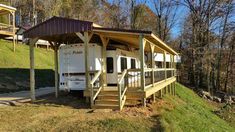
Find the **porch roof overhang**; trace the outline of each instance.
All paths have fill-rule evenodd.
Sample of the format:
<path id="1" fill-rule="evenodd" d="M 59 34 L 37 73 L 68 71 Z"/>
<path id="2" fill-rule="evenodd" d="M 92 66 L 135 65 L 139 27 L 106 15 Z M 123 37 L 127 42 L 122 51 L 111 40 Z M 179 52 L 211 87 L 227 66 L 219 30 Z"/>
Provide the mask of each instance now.
<path id="1" fill-rule="evenodd" d="M 61 43 L 65 43 L 69 41 L 69 40 L 73 40 L 77 38 L 76 33 L 78 32 L 91 31 L 93 26 L 93 22 L 77 20 L 73 19 L 58 17 L 55 16 L 51 18 L 31 28 L 27 30 L 23 33 L 25 39 L 26 38 L 34 38 L 43 39 L 49 41 Z"/>
<path id="2" fill-rule="evenodd" d="M 175 55 L 179 54 L 170 47 L 154 34 L 151 31 L 135 30 L 119 29 L 94 27 L 93 30 L 94 33 L 97 34 L 102 35 L 104 36 L 112 39 L 118 41 L 125 43 L 126 43 L 137 48 L 139 48 L 139 36 L 142 34 L 146 40 L 156 46 L 155 51 L 160 52 L 165 51 L 171 54 Z M 146 44 L 145 51 L 150 51 L 150 47 L 147 45 Z"/>
<path id="3" fill-rule="evenodd" d="M 139 47 L 139 35 L 143 35 L 146 40 L 150 43 L 154 45 L 155 45 L 155 51 L 160 52 L 165 51 L 170 54 L 177 55 L 177 52 L 176 52 L 150 31 L 136 30 L 120 29 L 110 28 L 106 28 L 99 26 L 95 26 L 97 25 L 92 22 L 72 19 L 57 17 L 52 17 L 52 18 L 45 21 L 29 29 L 24 32 L 24 38 L 34 38 L 43 39 L 49 41 L 61 43 L 67 43 L 78 42 L 79 38 L 77 37 L 76 33 L 80 32 L 84 32 L 86 31 L 109 38 L 118 42 L 120 42 L 136 48 L 138 49 Z M 146 51 L 150 50 L 150 46 L 146 45 L 145 50 Z"/>

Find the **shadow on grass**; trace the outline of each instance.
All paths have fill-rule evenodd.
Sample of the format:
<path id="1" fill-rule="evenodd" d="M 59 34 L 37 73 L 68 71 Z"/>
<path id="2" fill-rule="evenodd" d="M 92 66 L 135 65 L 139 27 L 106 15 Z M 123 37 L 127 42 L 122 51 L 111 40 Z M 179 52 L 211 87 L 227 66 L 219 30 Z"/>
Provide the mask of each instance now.
<path id="1" fill-rule="evenodd" d="M 59 96 L 57 99 L 54 94 L 50 94 L 37 98 L 37 101 L 34 102 L 34 104 L 46 106 L 51 106 L 55 107 L 68 106 L 77 109 L 89 109 L 90 107 L 88 103 L 86 103 L 85 99 L 82 95 L 82 91 L 78 92 L 69 93 L 65 92 L 60 92 Z"/>
<path id="2" fill-rule="evenodd" d="M 160 117 L 161 119 L 160 115 L 154 115 L 150 117 L 153 118 L 155 123 L 155 124 L 151 131 L 154 132 L 164 132 L 165 131 L 161 124 Z"/>
<path id="3" fill-rule="evenodd" d="M 12 92 L 24 90 L 28 90 L 29 88 L 29 80 L 30 74 L 29 69 L 17 68 L 0 68 L 0 93 L 8 92 Z M 54 86 L 54 71 L 51 69 L 35 69 L 35 82 L 36 88 L 43 87 L 49 87 Z"/>

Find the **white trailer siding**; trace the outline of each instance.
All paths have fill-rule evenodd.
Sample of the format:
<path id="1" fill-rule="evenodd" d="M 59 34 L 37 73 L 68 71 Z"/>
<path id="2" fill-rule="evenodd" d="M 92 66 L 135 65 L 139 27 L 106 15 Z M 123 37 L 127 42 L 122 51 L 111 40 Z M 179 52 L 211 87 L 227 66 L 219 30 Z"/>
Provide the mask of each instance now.
<path id="1" fill-rule="evenodd" d="M 65 45 L 61 46 L 59 51 L 60 73 L 60 90 L 84 90 L 86 82 L 85 77 L 85 70 L 84 49 L 84 45 L 82 44 L 74 44 L 72 45 Z M 122 73 L 121 66 L 121 58 L 125 58 L 127 62 L 126 65 L 126 69 L 130 69 L 131 67 L 131 60 L 135 60 L 135 67 L 133 68 L 139 68 L 140 66 L 140 62 L 138 58 L 138 51 L 133 51 L 133 52 L 117 49 L 115 50 L 107 50 L 107 58 L 112 58 L 112 60 L 107 61 L 107 65 L 111 61 L 112 61 L 112 69 L 109 69 L 111 68 L 107 66 L 107 84 L 109 84 L 116 85 L 118 80 L 118 75 Z M 102 47 L 96 44 L 89 44 L 89 63 L 88 63 L 90 72 L 91 71 L 96 70 L 101 70 L 102 59 L 101 57 Z"/>
<path id="2" fill-rule="evenodd" d="M 84 50 L 84 45 L 82 44 L 75 44 L 71 45 L 65 45 L 61 46 L 59 51 L 60 73 L 60 90 L 84 90 L 85 86 L 85 69 Z M 89 60 L 88 64 L 89 66 L 89 70 L 101 70 L 101 46 L 100 46 L 96 44 L 89 44 Z"/>
<path id="3" fill-rule="evenodd" d="M 112 57 L 114 61 L 114 69 L 112 73 L 108 73 L 107 71 L 107 84 L 110 85 L 116 85 L 118 80 L 118 74 L 121 74 L 122 73 L 121 66 L 121 58 L 125 58 L 127 62 L 126 69 L 131 69 L 131 60 L 134 59 L 135 61 L 135 69 L 141 68 L 140 67 L 140 62 L 138 58 L 138 52 L 133 51 L 133 52 L 117 49 L 115 50 L 107 51 L 107 57 Z"/>

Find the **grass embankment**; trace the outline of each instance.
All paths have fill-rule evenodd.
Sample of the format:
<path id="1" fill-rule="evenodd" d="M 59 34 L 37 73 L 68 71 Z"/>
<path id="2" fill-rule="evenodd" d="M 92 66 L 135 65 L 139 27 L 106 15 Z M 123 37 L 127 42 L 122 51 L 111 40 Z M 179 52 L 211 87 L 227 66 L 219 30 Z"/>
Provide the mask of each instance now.
<path id="1" fill-rule="evenodd" d="M 18 91 L 19 90 L 28 89 L 29 85 L 29 46 L 25 45 L 19 44 L 16 45 L 16 52 L 12 52 L 12 42 L 3 40 L 0 40 L 0 92 Z M 53 51 L 39 48 L 35 48 L 35 65 L 36 71 L 35 69 L 36 79 L 36 87 L 43 87 L 53 85 L 53 62 Z"/>
<path id="2" fill-rule="evenodd" d="M 161 110 L 162 110 L 161 121 L 162 126 L 167 130 L 182 131 L 216 131 L 220 132 L 225 131 L 235 131 L 235 128 L 230 127 L 235 125 L 235 124 L 230 124 L 216 115 L 213 111 L 220 109 L 218 108 L 214 105 L 210 104 L 201 98 L 197 95 L 191 90 L 179 84 L 177 84 L 177 96 L 172 98 L 171 96 L 166 96 L 164 99 L 165 103 L 163 103 Z M 234 114 L 230 116 L 232 116 L 235 118 Z"/>
<path id="3" fill-rule="evenodd" d="M 0 108 L 0 131 L 154 131 L 158 130 L 165 131 L 216 131 L 220 132 L 225 131 L 234 131 L 234 124 L 230 124 L 216 115 L 212 112 L 217 109 L 217 107 L 206 102 L 189 89 L 188 89 L 181 85 L 177 84 L 176 96 L 167 95 L 161 100 L 158 99 L 157 102 L 145 108 L 126 107 L 120 112 L 115 111 L 107 112 L 94 112 L 85 105 L 86 101 L 69 96 L 63 96 L 56 100 L 52 96 L 43 98 L 34 104 L 26 104 L 19 106 L 4 107 Z"/>

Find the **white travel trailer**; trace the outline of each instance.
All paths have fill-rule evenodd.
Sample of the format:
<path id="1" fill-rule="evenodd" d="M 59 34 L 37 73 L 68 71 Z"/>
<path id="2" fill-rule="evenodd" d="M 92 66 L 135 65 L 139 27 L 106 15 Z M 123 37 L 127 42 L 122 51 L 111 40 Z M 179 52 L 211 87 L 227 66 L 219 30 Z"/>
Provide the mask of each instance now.
<path id="1" fill-rule="evenodd" d="M 85 76 L 85 70 L 84 49 L 84 44 L 75 44 L 71 45 L 62 45 L 60 48 L 59 52 L 60 74 L 60 90 L 64 90 L 68 91 L 73 90 L 84 90 L 85 88 L 86 81 Z M 119 74 L 125 69 L 132 69 L 139 68 L 139 67 L 138 52 L 131 52 L 119 49 L 115 49 L 111 50 L 107 50 L 107 63 L 107 85 L 109 86 L 113 86 L 117 85 L 118 74 Z M 96 70 L 101 70 L 101 54 L 102 47 L 97 44 L 93 43 L 89 43 L 89 70 L 93 71 Z"/>

